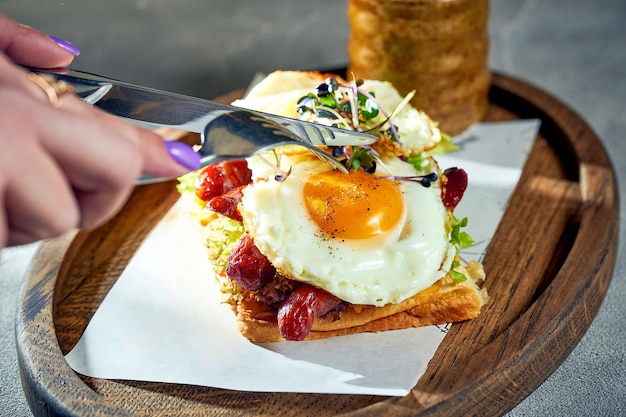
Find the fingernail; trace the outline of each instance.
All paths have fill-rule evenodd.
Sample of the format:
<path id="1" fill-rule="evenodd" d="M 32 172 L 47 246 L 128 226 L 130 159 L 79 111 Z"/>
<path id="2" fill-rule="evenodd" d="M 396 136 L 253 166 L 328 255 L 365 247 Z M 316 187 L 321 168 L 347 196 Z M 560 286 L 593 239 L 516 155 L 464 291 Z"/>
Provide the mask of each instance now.
<path id="1" fill-rule="evenodd" d="M 171 141 L 165 141 L 165 145 L 168 152 L 176 162 L 185 167 L 191 170 L 196 170 L 200 168 L 201 160 L 200 162 L 201 157 L 200 157 L 199 153 L 195 152 L 191 146 L 179 141 L 173 140 Z"/>
<path id="2" fill-rule="evenodd" d="M 76 46 L 69 42 L 65 40 L 55 36 L 49 36 L 52 40 L 56 42 L 57 44 L 71 53 L 75 56 L 78 56 L 80 53 L 80 51 Z"/>

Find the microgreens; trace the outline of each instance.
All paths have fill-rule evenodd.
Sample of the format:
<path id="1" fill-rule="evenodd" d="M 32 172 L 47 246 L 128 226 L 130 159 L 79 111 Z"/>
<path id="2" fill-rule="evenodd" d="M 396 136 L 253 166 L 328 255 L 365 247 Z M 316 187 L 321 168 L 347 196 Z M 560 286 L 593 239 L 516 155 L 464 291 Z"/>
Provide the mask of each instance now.
<path id="1" fill-rule="evenodd" d="M 411 176 L 396 176 L 382 177 L 386 178 L 403 181 L 410 181 L 420 183 L 424 188 L 429 188 L 433 182 L 437 181 L 438 177 L 437 173 L 430 173 L 425 175 Z"/>
<path id="2" fill-rule="evenodd" d="M 467 232 L 460 230 L 468 225 L 468 218 L 466 217 L 459 221 L 455 216 L 452 216 L 452 220 L 451 243 L 460 249 L 464 249 L 470 247 L 474 242 L 471 236 Z"/>
<path id="3" fill-rule="evenodd" d="M 340 82 L 333 77 L 329 77 L 322 83 L 317 86 L 316 92 L 305 95 L 298 101 L 296 109 L 301 118 L 315 122 L 319 122 L 346 129 L 369 133 L 384 138 L 401 145 L 398 129 L 392 122 L 392 117 L 410 102 L 415 92 L 408 93 L 390 114 L 377 102 L 375 93 L 363 88 L 363 80 L 357 80 L 347 83 Z M 343 158 L 345 166 L 349 169 L 357 170 L 362 169 L 367 172 L 373 173 L 382 163 L 377 152 L 371 146 L 352 146 L 348 147 L 331 147 L 332 155 L 336 158 Z M 425 153 L 410 155 L 406 161 L 411 164 L 420 172 L 433 171 L 429 157 L 430 153 Z M 397 176 L 384 177 L 391 179 L 418 182 L 427 188 L 439 178 L 435 172 L 429 174 L 403 177 Z"/>
<path id="4" fill-rule="evenodd" d="M 453 280 L 459 282 L 463 282 L 467 280 L 467 277 L 462 273 L 456 270 L 457 267 L 460 266 L 460 262 L 459 262 L 455 259 L 452 263 L 450 271 L 450 275 Z"/>
<path id="5" fill-rule="evenodd" d="M 389 122 L 391 116 L 378 103 L 374 93 L 361 88 L 363 80 L 356 80 L 350 83 L 340 83 L 334 78 L 330 77 L 317 87 L 316 93 L 310 93 L 302 97 L 297 104 L 297 111 L 302 118 L 310 118 L 314 120 L 320 118 L 330 119 L 333 123 L 353 130 L 367 132 L 375 134 L 379 133 L 383 126 Z M 390 123 L 389 130 L 394 140 L 399 141 L 397 128 Z M 375 120 L 381 113 L 385 118 L 381 123 Z"/>
<path id="6" fill-rule="evenodd" d="M 280 168 L 280 161 L 282 153 L 276 152 L 276 150 L 272 149 L 276 160 L 275 164 L 269 161 L 261 154 L 256 156 L 264 163 L 271 168 L 276 172 L 274 179 L 278 182 L 284 182 L 291 173 L 292 167 L 291 167 L 286 171 Z"/>
<path id="7" fill-rule="evenodd" d="M 296 109 L 301 118 L 316 122 L 320 122 L 341 128 L 369 133 L 380 137 L 384 136 L 400 144 L 398 128 L 390 122 L 392 114 L 409 101 L 412 95 L 406 97 L 392 113 L 387 113 L 378 103 L 374 92 L 368 91 L 362 88 L 363 80 L 355 80 L 349 83 L 341 83 L 334 78 L 330 77 L 317 86 L 316 92 L 305 95 L 298 101 Z M 367 172 L 375 172 L 379 155 L 370 146 L 351 146 L 349 147 L 332 147 L 331 151 L 334 157 L 338 158 L 343 157 L 347 168 L 356 170 L 363 169 Z M 381 121 L 380 115 L 384 117 Z"/>
<path id="8" fill-rule="evenodd" d="M 455 258 L 452 264 L 452 267 L 450 271 L 451 277 L 456 281 L 464 282 L 467 278 L 464 274 L 453 269 L 461 265 L 456 259 L 459 257 L 460 250 L 473 246 L 474 241 L 470 235 L 467 232 L 460 230 L 468 225 L 468 219 L 466 217 L 459 221 L 454 215 L 451 215 L 452 225 L 452 229 L 450 235 L 450 243 L 455 246 L 456 251 Z"/>
<path id="9" fill-rule="evenodd" d="M 379 155 L 372 149 L 366 146 L 358 147 L 352 147 L 352 153 L 348 160 L 346 164 L 349 169 L 353 169 L 357 170 L 363 168 L 367 172 L 375 173 L 376 165 L 375 159 Z"/>

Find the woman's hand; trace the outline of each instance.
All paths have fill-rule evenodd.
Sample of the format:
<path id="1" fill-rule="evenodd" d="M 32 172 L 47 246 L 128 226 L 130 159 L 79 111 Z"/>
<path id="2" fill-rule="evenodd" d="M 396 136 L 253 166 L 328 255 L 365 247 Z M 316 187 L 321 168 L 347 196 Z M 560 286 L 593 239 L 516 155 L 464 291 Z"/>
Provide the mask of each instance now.
<path id="1" fill-rule="evenodd" d="M 54 39 L 0 15 L 0 47 L 5 52 L 0 54 L 0 246 L 21 244 L 60 235 L 75 228 L 90 228 L 100 225 L 111 217 L 121 208 L 134 186 L 135 181 L 142 173 L 163 177 L 176 177 L 198 167 L 199 157 L 190 147 L 179 142 L 167 143 L 157 134 L 128 124 L 81 101 L 73 95 L 61 95 L 56 106 L 52 105 L 44 90 L 28 79 L 27 72 L 15 64 L 41 68 L 55 68 L 69 65 L 77 51 L 72 45 L 59 39 Z"/>

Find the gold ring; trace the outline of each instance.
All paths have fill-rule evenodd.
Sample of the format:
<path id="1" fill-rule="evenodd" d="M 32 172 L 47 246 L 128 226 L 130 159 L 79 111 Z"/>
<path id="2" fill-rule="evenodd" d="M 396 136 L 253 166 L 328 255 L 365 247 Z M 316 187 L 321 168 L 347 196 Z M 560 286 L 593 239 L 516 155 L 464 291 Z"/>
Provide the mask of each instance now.
<path id="1" fill-rule="evenodd" d="M 68 84 L 51 76 L 45 75 L 41 75 L 31 72 L 27 74 L 29 80 L 35 84 L 43 90 L 51 104 L 55 107 L 60 107 L 60 102 L 59 97 L 64 94 L 74 92 L 74 89 Z"/>

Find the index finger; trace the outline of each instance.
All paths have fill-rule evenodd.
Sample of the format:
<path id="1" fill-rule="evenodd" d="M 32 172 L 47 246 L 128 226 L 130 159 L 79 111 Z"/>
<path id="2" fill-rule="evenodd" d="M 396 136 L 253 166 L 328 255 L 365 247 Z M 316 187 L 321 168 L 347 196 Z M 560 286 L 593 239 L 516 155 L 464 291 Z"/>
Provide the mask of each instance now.
<path id="1" fill-rule="evenodd" d="M 136 149 L 141 157 L 141 168 L 143 174 L 158 177 L 175 178 L 200 167 L 200 157 L 191 146 L 178 141 L 166 139 L 156 132 L 133 125 L 121 119 L 92 106 L 87 105 L 73 96 L 62 96 L 62 110 L 92 119 L 94 123 L 105 123 L 108 130 L 116 132 L 126 138 Z M 95 142 L 91 141 L 91 146 L 94 156 L 106 151 L 97 148 L 108 146 L 107 142 Z M 99 163 L 96 159 L 93 164 Z M 83 160 L 87 159 L 86 155 Z"/>
<path id="2" fill-rule="evenodd" d="M 21 24 L 1 14 L 0 15 L 0 49 L 17 64 L 38 68 L 60 68 L 67 67 L 78 53 L 77 49 L 67 42 L 61 39 L 48 36 L 30 27 Z"/>

